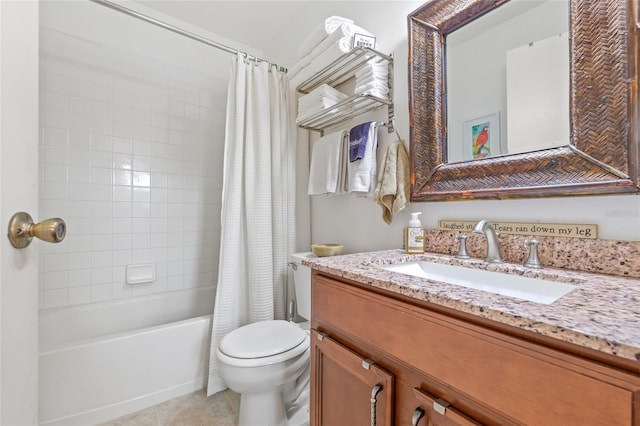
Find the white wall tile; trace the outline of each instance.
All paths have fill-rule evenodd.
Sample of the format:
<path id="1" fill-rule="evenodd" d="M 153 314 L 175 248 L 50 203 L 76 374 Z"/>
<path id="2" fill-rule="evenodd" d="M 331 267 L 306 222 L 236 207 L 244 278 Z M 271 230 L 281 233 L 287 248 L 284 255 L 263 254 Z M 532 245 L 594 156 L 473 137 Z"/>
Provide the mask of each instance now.
<path id="1" fill-rule="evenodd" d="M 151 144 L 152 144 L 151 140 L 141 140 L 137 139 L 133 141 L 133 154 L 137 156 L 141 156 L 150 163 L 151 148 Z M 147 168 L 143 170 L 149 170 L 149 166 L 146 166 Z"/>
<path id="2" fill-rule="evenodd" d="M 115 202 L 130 201 L 132 200 L 132 188 L 129 186 L 123 186 L 117 185 L 119 186 L 114 186 L 113 191 L 113 201 Z"/>
<path id="3" fill-rule="evenodd" d="M 113 218 L 112 229 L 114 234 L 131 234 L 133 226 L 132 223 L 132 218 Z"/>
<path id="4" fill-rule="evenodd" d="M 99 251 L 112 250 L 113 248 L 113 240 L 112 235 L 108 233 L 102 234 L 98 234 L 94 233 L 91 237 L 91 250 L 95 251 Z M 98 219 L 94 219 L 94 222 L 99 220 Z"/>
<path id="5" fill-rule="evenodd" d="M 108 184 L 91 184 L 91 198 L 93 201 L 110 202 L 112 199 L 113 193 L 113 189 L 112 185 Z M 111 207 L 104 204 L 95 203 L 99 206 L 95 213 L 101 217 L 111 216 Z"/>
<path id="6" fill-rule="evenodd" d="M 131 250 L 114 250 L 113 253 L 113 265 L 116 266 L 125 266 L 132 263 L 131 262 L 132 252 Z"/>
<path id="7" fill-rule="evenodd" d="M 91 254 L 88 250 L 87 252 L 77 252 L 69 253 L 69 270 L 73 270 L 88 269 L 92 267 Z"/>
<path id="8" fill-rule="evenodd" d="M 43 273 L 40 274 L 43 281 L 44 289 L 47 290 L 60 289 L 64 289 L 68 287 L 68 271 L 62 271 Z"/>
<path id="9" fill-rule="evenodd" d="M 113 148 L 112 138 L 110 134 L 92 133 L 91 138 L 91 149 L 94 151 L 112 152 Z"/>
<path id="10" fill-rule="evenodd" d="M 123 218 L 131 217 L 132 211 L 132 203 L 128 201 L 123 202 L 113 202 L 113 217 L 116 218 L 116 217 L 120 218 L 125 217 Z"/>
<path id="11" fill-rule="evenodd" d="M 107 284 L 93 285 L 91 288 L 91 302 L 97 302 L 110 300 L 113 298 L 112 283 Z M 109 281 L 111 281 L 111 277 L 109 277 Z"/>
<path id="12" fill-rule="evenodd" d="M 91 181 L 91 167 L 87 164 L 85 165 L 71 165 L 67 166 L 68 177 L 68 181 L 74 183 L 87 183 Z"/>
<path id="13" fill-rule="evenodd" d="M 81 270 L 69 270 L 69 288 L 73 287 L 86 286 L 91 284 L 91 273 L 92 273 L 91 269 L 85 269 Z"/>
<path id="14" fill-rule="evenodd" d="M 71 233 L 64 238 L 68 239 L 69 245 L 69 250 L 70 256 L 75 252 L 86 252 L 91 250 L 91 235 L 80 235 L 73 233 Z"/>
<path id="15" fill-rule="evenodd" d="M 132 198 L 134 202 L 150 202 L 151 200 L 151 188 L 143 187 L 133 187 L 132 190 Z"/>
<path id="16" fill-rule="evenodd" d="M 112 246 L 114 250 L 131 250 L 133 246 L 132 242 L 133 236 L 129 230 L 129 233 L 117 234 L 113 234 L 112 239 Z M 131 257 L 131 253 L 129 253 L 129 257 Z"/>
<path id="17" fill-rule="evenodd" d="M 45 308 L 52 308 L 64 306 L 68 304 L 68 289 L 58 289 L 56 290 L 44 290 L 44 304 Z"/>
<path id="18" fill-rule="evenodd" d="M 93 268 L 92 266 L 91 273 L 91 284 L 98 286 L 102 284 L 111 283 L 112 281 L 112 267 L 101 267 Z"/>
<path id="19" fill-rule="evenodd" d="M 132 185 L 133 181 L 132 176 L 133 178 L 132 171 L 124 169 L 114 170 L 114 184 L 118 186 L 128 186 Z"/>
<path id="20" fill-rule="evenodd" d="M 68 115 L 68 125 L 70 130 L 80 131 L 85 132 L 92 132 L 92 123 L 91 116 L 87 114 L 79 114 L 70 112 Z"/>
<path id="21" fill-rule="evenodd" d="M 68 296 L 69 304 L 72 305 L 83 304 L 91 302 L 91 286 L 82 286 L 80 287 L 75 287 L 69 288 L 68 292 Z"/>
<path id="22" fill-rule="evenodd" d="M 220 209 L 205 192 L 217 192 L 216 201 L 222 188 L 222 147 L 224 132 L 224 118 L 203 117 L 203 107 L 224 117 L 227 82 L 223 79 L 205 78 L 176 64 L 162 63 L 102 45 L 98 51 L 77 51 L 73 60 L 67 60 L 69 52 L 48 52 L 42 55 L 40 185 L 41 215 L 65 217 L 69 229 L 64 243 L 44 247 L 40 252 L 40 306 L 44 308 L 117 299 L 211 284 L 212 269 L 217 268 L 219 225 L 213 233 L 209 218 L 219 219 L 219 212 L 203 213 L 207 209 Z M 155 262 L 157 277 L 156 282 L 138 286 L 124 284 L 126 264 Z M 43 43 L 43 49 L 70 48 L 75 43 L 59 43 L 58 47 Z M 60 33 L 62 39 L 71 37 Z"/>
<path id="23" fill-rule="evenodd" d="M 43 144 L 48 145 L 67 147 L 67 135 L 68 131 L 63 128 L 43 127 Z"/>
<path id="24" fill-rule="evenodd" d="M 113 155 L 111 152 L 95 151 L 91 151 L 90 155 L 91 167 L 103 167 L 107 168 L 112 167 Z M 84 160 L 79 164 L 85 164 L 88 162 Z"/>
<path id="25" fill-rule="evenodd" d="M 40 157 L 42 163 L 55 164 L 67 164 L 67 159 L 68 149 L 64 146 L 62 144 L 58 145 L 48 145 L 46 144 L 40 147 Z M 46 139 L 46 133 L 45 136 Z"/>

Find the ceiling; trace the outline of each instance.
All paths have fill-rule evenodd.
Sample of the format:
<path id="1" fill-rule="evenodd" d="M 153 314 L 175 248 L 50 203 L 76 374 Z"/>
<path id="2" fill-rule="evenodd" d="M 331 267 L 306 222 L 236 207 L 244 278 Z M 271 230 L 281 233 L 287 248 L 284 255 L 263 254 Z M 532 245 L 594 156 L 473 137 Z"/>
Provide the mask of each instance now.
<path id="1" fill-rule="evenodd" d="M 265 58 L 287 66 L 293 65 L 297 59 L 297 50 L 300 43 L 325 17 L 336 15 L 350 17 L 358 23 L 357 16 L 361 16 L 364 8 L 384 14 L 393 4 L 406 3 L 402 0 L 372 1 L 357 0 L 353 1 L 321 0 L 258 1 L 240 0 L 232 1 L 206 0 L 137 0 L 140 4 L 243 44 L 262 50 Z"/>

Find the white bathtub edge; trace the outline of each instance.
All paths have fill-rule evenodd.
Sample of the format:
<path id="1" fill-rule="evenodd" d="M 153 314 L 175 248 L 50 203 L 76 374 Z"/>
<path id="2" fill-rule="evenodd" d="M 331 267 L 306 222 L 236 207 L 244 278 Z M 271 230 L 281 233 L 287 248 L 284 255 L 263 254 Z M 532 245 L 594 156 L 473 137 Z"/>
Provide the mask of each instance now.
<path id="1" fill-rule="evenodd" d="M 70 416 L 55 419 L 40 423 L 41 426 L 83 426 L 110 421 L 134 412 L 145 409 L 169 400 L 175 398 L 195 392 L 202 389 L 206 386 L 206 377 L 200 377 L 193 380 L 171 388 L 165 389 L 155 393 L 146 395 L 126 401 L 77 414 Z"/>

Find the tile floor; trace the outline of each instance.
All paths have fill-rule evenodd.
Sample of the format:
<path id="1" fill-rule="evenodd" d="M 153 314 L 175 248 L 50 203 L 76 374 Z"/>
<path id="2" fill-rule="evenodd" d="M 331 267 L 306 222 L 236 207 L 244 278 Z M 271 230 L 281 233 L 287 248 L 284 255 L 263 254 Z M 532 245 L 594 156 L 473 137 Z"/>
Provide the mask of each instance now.
<path id="1" fill-rule="evenodd" d="M 229 390 L 221 392 L 211 397 L 206 398 L 206 389 L 174 399 L 173 399 L 152 407 L 139 411 L 103 424 L 102 426 L 233 426 L 237 425 L 238 419 L 239 395 Z"/>

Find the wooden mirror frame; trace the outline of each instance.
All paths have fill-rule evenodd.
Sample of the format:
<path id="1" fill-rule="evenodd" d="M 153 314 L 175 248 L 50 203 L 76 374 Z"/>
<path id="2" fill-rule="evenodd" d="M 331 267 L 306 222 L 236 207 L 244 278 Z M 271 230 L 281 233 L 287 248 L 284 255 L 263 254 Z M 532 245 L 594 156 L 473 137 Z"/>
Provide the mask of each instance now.
<path id="1" fill-rule="evenodd" d="M 569 145 L 525 153 L 447 164 L 445 41 L 447 35 L 502 4 L 506 0 L 432 0 L 409 15 L 409 106 L 411 145 L 411 201 L 420 201 L 589 195 L 608 193 L 631 193 L 639 191 L 640 150 L 638 146 L 639 125 L 638 98 L 638 59 L 640 15 L 638 0 L 569 0 L 571 53 L 570 100 L 571 141 Z"/>

